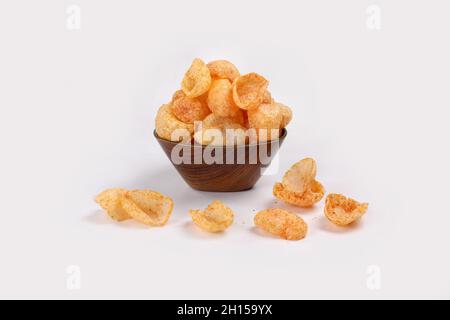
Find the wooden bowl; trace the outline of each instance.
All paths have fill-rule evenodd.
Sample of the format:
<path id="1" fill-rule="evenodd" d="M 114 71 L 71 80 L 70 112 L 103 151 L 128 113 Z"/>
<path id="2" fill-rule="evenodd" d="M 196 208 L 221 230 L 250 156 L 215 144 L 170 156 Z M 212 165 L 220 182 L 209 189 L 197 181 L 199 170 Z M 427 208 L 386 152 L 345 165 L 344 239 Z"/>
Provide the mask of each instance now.
<path id="1" fill-rule="evenodd" d="M 202 155 L 205 150 L 206 146 L 195 144 L 181 144 L 160 138 L 154 130 L 154 135 L 157 140 L 173 165 L 188 185 L 194 189 L 203 191 L 220 192 L 235 192 L 251 189 L 260 178 L 262 174 L 262 170 L 269 165 L 287 135 L 287 130 L 283 129 L 278 140 L 271 141 L 255 144 L 250 144 L 238 146 L 219 147 L 210 153 L 215 157 L 217 152 L 222 152 L 223 163 L 214 163 L 210 164 L 202 157 L 198 157 L 198 155 Z M 179 146 L 175 150 L 180 157 L 186 156 L 186 159 L 191 159 L 185 163 L 174 163 L 171 156 L 175 146 Z M 239 153 L 241 155 L 240 162 L 236 161 Z M 233 163 L 227 163 L 227 157 Z M 259 156 L 261 150 L 263 157 Z M 194 160 L 197 153 L 197 160 Z M 185 156 L 183 152 L 188 152 Z"/>

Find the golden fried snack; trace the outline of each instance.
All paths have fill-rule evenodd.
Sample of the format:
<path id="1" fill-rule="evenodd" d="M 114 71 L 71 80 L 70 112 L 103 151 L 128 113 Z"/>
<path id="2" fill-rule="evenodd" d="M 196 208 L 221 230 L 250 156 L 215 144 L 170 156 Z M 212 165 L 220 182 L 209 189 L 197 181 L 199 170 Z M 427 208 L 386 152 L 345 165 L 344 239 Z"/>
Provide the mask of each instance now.
<path id="1" fill-rule="evenodd" d="M 265 78 L 260 75 L 256 73 L 250 73 L 245 75 L 240 76 L 234 80 L 233 85 L 232 83 L 233 97 L 234 101 L 239 108 L 246 110 L 250 110 L 255 109 L 261 104 L 264 99 L 269 82 Z"/>
<path id="2" fill-rule="evenodd" d="M 161 226 L 165 224 L 170 217 L 173 210 L 173 203 L 172 199 L 157 192 L 149 190 L 133 190 L 126 193 L 121 202 L 124 210 L 135 220 L 150 226 Z"/>
<path id="3" fill-rule="evenodd" d="M 189 141 L 194 130 L 193 124 L 184 123 L 176 118 L 172 111 L 172 106 L 169 104 L 165 104 L 160 107 L 157 114 L 155 122 L 156 133 L 157 133 L 159 137 L 168 140 L 177 142 L 184 141 Z"/>
<path id="4" fill-rule="evenodd" d="M 316 174 L 316 162 L 310 158 L 306 158 L 294 164 L 284 175 L 281 183 L 277 183 L 274 185 L 273 192 L 274 196 L 283 201 L 290 204 L 301 207 L 310 207 L 321 200 L 323 198 L 325 191 L 323 185 L 319 182 L 315 180 Z"/>
<path id="5" fill-rule="evenodd" d="M 238 70 L 235 65 L 228 61 L 224 60 L 215 60 L 217 61 L 212 61 L 207 64 L 208 69 L 209 68 L 211 76 L 214 79 L 227 79 L 232 83 L 236 78 L 240 76 L 240 74 Z"/>
<path id="6" fill-rule="evenodd" d="M 250 128 L 256 129 L 257 136 L 259 141 L 265 141 L 277 139 L 279 136 L 281 125 L 283 120 L 283 116 L 281 108 L 278 104 L 261 104 L 258 108 L 248 111 L 248 123 Z"/>
<path id="7" fill-rule="evenodd" d="M 181 87 L 183 91 L 187 97 L 194 98 L 199 96 L 207 92 L 211 84 L 211 77 L 210 72 L 208 68 L 202 60 L 198 59 L 194 59 L 190 67 L 186 73 L 182 81 Z"/>
<path id="8" fill-rule="evenodd" d="M 307 233 L 308 227 L 304 220 L 296 215 L 285 210 L 279 209 L 268 209 L 259 212 L 255 215 L 254 220 L 254 224 L 258 227 L 270 233 L 278 236 L 284 239 L 289 240 L 299 240 L 304 238 Z"/>
<path id="9" fill-rule="evenodd" d="M 199 227 L 204 230 L 208 232 L 221 232 L 228 228 L 233 222 L 234 214 L 232 210 L 226 206 L 220 201 L 216 200 L 209 205 L 204 211 L 198 210 L 190 210 L 189 213 L 191 216 L 194 223 Z"/>
<path id="10" fill-rule="evenodd" d="M 290 122 L 292 120 L 293 114 L 291 108 L 285 105 L 280 103 L 276 103 L 280 108 L 281 109 L 282 119 L 280 126 L 281 129 L 285 128 Z"/>
<path id="11" fill-rule="evenodd" d="M 368 208 L 368 203 L 360 203 L 353 199 L 344 196 L 339 194 L 329 194 L 326 199 L 324 211 L 325 215 L 329 221 L 338 226 L 346 226 L 360 219 L 364 215 Z"/>
<path id="12" fill-rule="evenodd" d="M 265 90 L 263 97 L 262 103 L 265 104 L 270 104 L 274 103 L 274 99 L 273 99 L 269 90 Z"/>
<path id="13" fill-rule="evenodd" d="M 310 207 L 321 200 L 324 196 L 325 190 L 322 184 L 318 181 L 314 181 L 308 188 L 305 192 L 301 193 L 290 191 L 286 186 L 281 183 L 275 183 L 273 190 L 273 195 L 277 198 L 285 202 L 295 206 L 306 208 Z"/>
<path id="14" fill-rule="evenodd" d="M 127 212 L 122 208 L 121 200 L 125 195 L 127 191 L 125 189 L 117 188 L 108 189 L 100 193 L 95 199 L 95 200 L 107 213 L 112 219 L 120 222 L 121 221 L 127 220 L 131 218 Z"/>
<path id="15" fill-rule="evenodd" d="M 204 118 L 202 123 L 204 127 L 215 128 L 235 128 L 238 126 L 236 125 L 244 126 L 245 119 L 244 118 L 244 112 L 240 110 L 234 117 L 222 117 L 218 116 L 213 113 L 209 114 L 208 116 Z"/>
<path id="16" fill-rule="evenodd" d="M 247 140 L 247 136 L 246 129 L 238 124 L 234 124 L 237 126 L 233 128 L 230 127 L 226 128 L 210 128 L 206 127 L 199 130 L 194 134 L 194 140 L 199 144 L 203 145 L 220 146 L 224 146 L 241 145 L 245 144 Z"/>
<path id="17" fill-rule="evenodd" d="M 201 101 L 200 97 L 194 98 L 190 98 L 184 95 L 183 91 L 179 90 L 174 95 L 172 105 L 172 111 L 175 116 L 182 122 L 192 124 L 196 121 L 200 121 L 204 119 L 211 112 L 206 103 Z"/>
<path id="18" fill-rule="evenodd" d="M 220 117 L 232 117 L 237 116 L 241 109 L 238 108 L 234 102 L 232 95 L 231 84 L 230 80 L 224 79 L 217 79 L 212 82 L 208 95 L 207 104 L 212 112 L 216 115 Z"/>

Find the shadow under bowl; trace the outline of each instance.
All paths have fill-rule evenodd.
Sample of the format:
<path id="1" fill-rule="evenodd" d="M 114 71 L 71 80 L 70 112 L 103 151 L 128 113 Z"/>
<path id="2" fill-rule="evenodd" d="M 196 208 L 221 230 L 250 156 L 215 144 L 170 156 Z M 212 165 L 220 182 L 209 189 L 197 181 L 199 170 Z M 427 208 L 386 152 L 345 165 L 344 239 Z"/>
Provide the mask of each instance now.
<path id="1" fill-rule="evenodd" d="M 194 189 L 202 191 L 217 192 L 234 192 L 247 190 L 252 188 L 260 178 L 264 169 L 270 165 L 270 163 L 277 153 L 287 134 L 287 130 L 283 128 L 278 139 L 256 144 L 250 144 L 234 146 L 223 146 L 217 147 L 200 145 L 193 143 L 180 143 L 167 140 L 159 137 L 154 130 L 154 136 L 175 168 L 189 186 Z"/>

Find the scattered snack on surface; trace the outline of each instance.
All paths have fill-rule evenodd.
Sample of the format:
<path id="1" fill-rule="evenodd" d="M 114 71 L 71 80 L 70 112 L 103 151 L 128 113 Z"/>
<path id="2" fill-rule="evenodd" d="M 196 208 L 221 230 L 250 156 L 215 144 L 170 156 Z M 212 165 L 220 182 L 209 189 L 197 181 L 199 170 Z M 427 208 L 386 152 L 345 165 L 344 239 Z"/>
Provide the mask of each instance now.
<path id="1" fill-rule="evenodd" d="M 216 200 L 209 205 L 205 210 L 190 210 L 189 214 L 191 215 L 193 221 L 197 226 L 206 231 L 215 233 L 223 231 L 229 227 L 233 223 L 234 215 L 233 211 L 222 203 L 221 201 Z"/>
<path id="2" fill-rule="evenodd" d="M 191 142 L 206 145 L 221 146 L 234 141 L 234 144 L 243 144 L 278 139 L 282 129 L 286 127 L 292 118 L 292 110 L 283 104 L 275 101 L 267 88 L 269 81 L 262 76 L 256 73 L 241 74 L 234 64 L 225 60 L 216 60 L 205 64 L 201 59 L 195 59 L 182 79 L 181 88 L 174 93 L 170 102 L 164 105 L 159 109 L 156 120 L 156 132 L 158 136 L 164 139 L 176 142 Z M 229 130 L 233 131 L 237 129 L 243 129 L 247 137 L 241 138 L 241 131 L 239 130 L 239 139 L 225 139 L 225 132 Z M 203 137 L 214 135 L 220 131 L 224 137 L 223 139 L 206 139 Z M 212 129 L 212 133 L 205 132 Z M 172 132 L 178 132 L 174 136 Z M 197 134 L 198 130 L 203 132 Z"/>
<path id="3" fill-rule="evenodd" d="M 294 164 L 284 175 L 281 183 L 277 183 L 274 185 L 273 192 L 274 196 L 283 201 L 290 204 L 301 207 L 310 207 L 321 200 L 325 194 L 325 190 L 322 184 L 315 180 L 316 174 L 316 161 L 310 158 L 306 158 Z"/>
<path id="4" fill-rule="evenodd" d="M 269 209 L 258 212 L 255 216 L 254 219 L 254 224 L 258 227 L 270 233 L 278 236 L 284 239 L 289 240 L 298 240 L 302 239 L 306 236 L 308 228 L 307 224 L 305 223 L 303 219 L 288 211 L 281 209 Z"/>
<path id="5" fill-rule="evenodd" d="M 124 189 L 115 188 L 117 189 L 108 189 L 100 193 L 95 199 L 111 218 L 120 222 L 132 218 L 135 220 L 150 226 L 161 226 L 165 224 L 170 217 L 173 210 L 173 203 L 172 199 L 157 192 L 149 190 L 136 190 L 128 191 Z"/>
<path id="6" fill-rule="evenodd" d="M 360 219 L 364 215 L 368 208 L 368 203 L 360 203 L 353 199 L 344 196 L 339 194 L 329 194 L 326 199 L 324 211 L 325 215 L 329 221 L 336 225 L 341 226 L 346 226 Z"/>
<path id="7" fill-rule="evenodd" d="M 112 219 L 120 222 L 121 221 L 127 220 L 131 218 L 129 214 L 124 210 L 121 204 L 121 200 L 125 195 L 127 191 L 125 189 L 117 188 L 111 188 L 113 189 L 108 189 L 100 193 L 95 199 L 95 200 L 107 213 Z"/>

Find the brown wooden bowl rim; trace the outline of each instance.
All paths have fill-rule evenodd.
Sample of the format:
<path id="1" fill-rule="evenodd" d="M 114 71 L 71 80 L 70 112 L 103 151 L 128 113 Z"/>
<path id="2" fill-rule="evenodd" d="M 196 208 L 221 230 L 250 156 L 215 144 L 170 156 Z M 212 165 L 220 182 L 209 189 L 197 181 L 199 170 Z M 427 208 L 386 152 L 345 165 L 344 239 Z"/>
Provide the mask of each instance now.
<path id="1" fill-rule="evenodd" d="M 233 147 L 240 147 L 257 146 L 269 144 L 271 144 L 275 141 L 282 140 L 287 136 L 287 130 L 288 129 L 284 128 L 282 130 L 282 134 L 280 135 L 278 139 L 271 140 L 262 142 L 255 144 L 235 145 L 231 146 L 227 146 L 227 148 Z M 153 133 L 156 139 L 163 141 L 170 144 L 186 146 L 187 147 L 196 145 L 201 146 L 198 144 L 189 144 L 177 142 L 165 139 L 158 136 L 155 129 Z M 201 145 L 202 147 L 206 147 L 208 145 Z M 221 146 L 217 146 L 218 149 Z"/>

